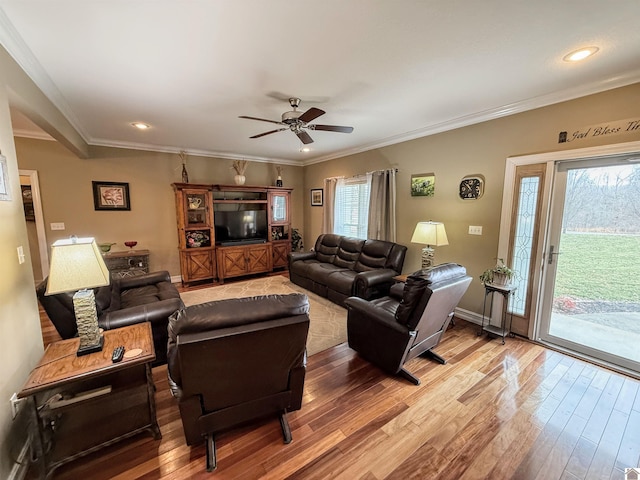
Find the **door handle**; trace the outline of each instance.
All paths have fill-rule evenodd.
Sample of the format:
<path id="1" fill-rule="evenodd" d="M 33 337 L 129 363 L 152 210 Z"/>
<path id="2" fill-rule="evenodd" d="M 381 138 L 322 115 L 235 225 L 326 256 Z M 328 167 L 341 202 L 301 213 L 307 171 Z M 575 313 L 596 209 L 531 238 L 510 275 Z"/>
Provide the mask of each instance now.
<path id="1" fill-rule="evenodd" d="M 550 264 L 550 266 L 553 262 L 554 255 L 559 255 L 563 252 L 554 252 L 555 247 L 553 246 L 555 245 L 551 245 L 549 250 L 548 257 L 548 264 Z"/>

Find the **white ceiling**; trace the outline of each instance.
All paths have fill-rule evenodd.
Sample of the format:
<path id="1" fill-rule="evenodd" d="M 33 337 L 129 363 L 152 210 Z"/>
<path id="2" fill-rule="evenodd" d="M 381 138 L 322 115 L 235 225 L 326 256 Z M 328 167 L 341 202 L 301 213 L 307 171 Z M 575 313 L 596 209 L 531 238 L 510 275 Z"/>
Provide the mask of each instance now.
<path id="1" fill-rule="evenodd" d="M 0 0 L 0 41 L 89 143 L 215 156 L 307 164 L 402 141 L 640 81 L 640 1 L 474 0 L 190 0 Z M 252 140 L 248 137 L 279 127 L 273 124 L 238 118 L 239 114 L 277 120 L 289 109 L 288 96 L 301 97 L 301 111 L 315 106 L 328 112 L 313 123 L 354 126 L 353 134 L 311 131 L 314 142 L 310 153 L 300 153 L 300 140 L 289 130 Z M 579 47 L 597 45 L 601 51 L 580 64 L 562 62 L 563 55 Z M 129 125 L 136 120 L 150 124 L 153 128 L 140 132 Z"/>

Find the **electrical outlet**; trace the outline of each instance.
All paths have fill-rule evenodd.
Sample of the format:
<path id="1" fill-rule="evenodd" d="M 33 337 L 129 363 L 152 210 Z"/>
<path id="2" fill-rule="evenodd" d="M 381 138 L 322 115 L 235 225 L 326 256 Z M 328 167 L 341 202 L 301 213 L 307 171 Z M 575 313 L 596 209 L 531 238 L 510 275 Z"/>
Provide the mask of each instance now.
<path id="1" fill-rule="evenodd" d="M 17 248 L 17 252 L 19 264 L 23 264 L 25 261 L 25 256 L 23 246 L 18 246 Z"/>
<path id="2" fill-rule="evenodd" d="M 50 226 L 51 230 L 65 230 L 65 224 L 62 222 L 58 222 L 56 223 L 51 223 Z"/>
<path id="3" fill-rule="evenodd" d="M 24 399 L 18 399 L 17 397 L 17 393 L 14 392 L 10 399 L 11 408 L 12 414 L 12 418 L 15 419 L 21 407 L 21 405 Z"/>
<path id="4" fill-rule="evenodd" d="M 471 235 L 482 235 L 482 226 L 469 226 L 468 233 Z"/>

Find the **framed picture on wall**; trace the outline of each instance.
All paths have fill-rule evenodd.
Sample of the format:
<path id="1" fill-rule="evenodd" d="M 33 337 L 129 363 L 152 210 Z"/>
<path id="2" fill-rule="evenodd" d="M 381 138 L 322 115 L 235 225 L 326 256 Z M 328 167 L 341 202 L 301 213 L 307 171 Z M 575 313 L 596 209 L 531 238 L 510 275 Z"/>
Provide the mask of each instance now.
<path id="1" fill-rule="evenodd" d="M 311 189 L 311 206 L 323 206 L 323 189 Z"/>
<path id="2" fill-rule="evenodd" d="M 127 211 L 131 210 L 129 191 L 129 183 L 93 181 L 93 188 L 94 206 L 95 210 L 123 210 Z"/>
<path id="3" fill-rule="evenodd" d="M 411 176 L 411 196 L 434 196 L 435 190 L 435 174 L 431 173 L 425 174 L 415 174 Z"/>
<path id="4" fill-rule="evenodd" d="M 9 181 L 8 174 L 8 170 L 6 157 L 0 155 L 0 201 L 10 201 L 11 199 Z"/>

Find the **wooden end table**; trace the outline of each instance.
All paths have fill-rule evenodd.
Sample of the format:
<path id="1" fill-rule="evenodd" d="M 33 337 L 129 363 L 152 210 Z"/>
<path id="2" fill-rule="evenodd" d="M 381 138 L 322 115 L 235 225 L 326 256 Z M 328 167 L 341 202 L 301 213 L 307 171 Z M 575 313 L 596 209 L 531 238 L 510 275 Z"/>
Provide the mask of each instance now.
<path id="1" fill-rule="evenodd" d="M 136 324 L 104 332 L 104 347 L 102 351 L 78 357 L 76 353 L 80 339 L 75 338 L 52 343 L 46 349 L 42 358 L 32 371 L 18 397 L 28 399 L 29 428 L 31 433 L 33 455 L 38 469 L 39 478 L 49 479 L 55 469 L 68 462 L 144 431 L 150 431 L 155 439 L 160 439 L 161 435 L 157 421 L 155 405 L 155 386 L 152 379 L 151 364 L 155 359 L 155 353 L 150 322 Z M 111 357 L 114 347 L 123 345 L 126 351 L 142 350 L 137 356 L 123 358 L 119 363 L 113 363 Z"/>

